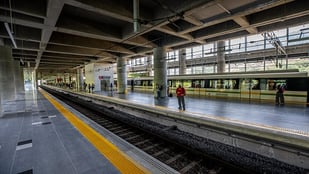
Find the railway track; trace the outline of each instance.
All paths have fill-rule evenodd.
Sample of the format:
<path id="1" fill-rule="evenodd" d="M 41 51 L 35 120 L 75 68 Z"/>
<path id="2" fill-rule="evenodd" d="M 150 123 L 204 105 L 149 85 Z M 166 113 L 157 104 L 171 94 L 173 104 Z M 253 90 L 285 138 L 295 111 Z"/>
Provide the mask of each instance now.
<path id="1" fill-rule="evenodd" d="M 278 164 L 278 168 L 273 168 L 277 166 L 269 166 L 269 164 L 258 169 L 257 164 L 249 164 L 253 162 L 248 161 L 245 166 L 243 162 L 237 163 L 237 158 L 243 153 L 241 149 L 236 149 L 237 155 L 234 151 L 235 160 L 228 159 L 224 160 L 226 154 L 221 153 L 221 157 L 214 153 L 212 148 L 204 148 L 211 145 L 204 145 L 202 152 L 199 147 L 193 146 L 186 146 L 192 142 L 197 140 L 193 135 L 189 135 L 178 130 L 176 126 L 169 127 L 148 121 L 142 120 L 131 115 L 117 110 L 112 107 L 108 107 L 100 106 L 91 102 L 86 102 L 78 98 L 58 93 L 54 91 L 48 90 L 50 93 L 66 103 L 97 123 L 133 145 L 179 172 L 185 174 L 215 174 L 236 173 L 240 174 L 255 173 L 293 173 L 305 173 L 305 171 L 293 166 Z M 228 152 L 232 149 L 226 145 L 219 145 Z M 205 143 L 205 142 L 210 144 L 215 143 L 210 140 L 197 139 Z M 247 158 L 251 158 L 249 154 Z"/>

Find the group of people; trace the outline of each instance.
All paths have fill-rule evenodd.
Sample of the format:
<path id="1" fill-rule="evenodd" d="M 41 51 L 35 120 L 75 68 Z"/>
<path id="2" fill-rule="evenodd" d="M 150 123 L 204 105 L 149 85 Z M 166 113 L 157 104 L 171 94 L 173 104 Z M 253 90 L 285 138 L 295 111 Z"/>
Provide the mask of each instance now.
<path id="1" fill-rule="evenodd" d="M 92 93 L 93 92 L 95 87 L 94 83 L 90 84 L 91 83 L 88 84 L 84 82 L 84 90 L 87 91 L 87 86 L 88 88 L 89 93 Z"/>

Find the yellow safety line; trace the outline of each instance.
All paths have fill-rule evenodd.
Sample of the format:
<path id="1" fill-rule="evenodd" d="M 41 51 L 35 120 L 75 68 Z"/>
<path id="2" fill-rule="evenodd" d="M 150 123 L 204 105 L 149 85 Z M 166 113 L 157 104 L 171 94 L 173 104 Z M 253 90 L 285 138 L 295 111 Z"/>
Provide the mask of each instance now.
<path id="1" fill-rule="evenodd" d="M 122 173 L 125 174 L 138 174 L 151 173 L 143 167 L 138 164 L 132 159 L 121 151 L 114 145 L 93 129 L 68 110 L 61 105 L 60 103 L 55 100 L 46 92 L 45 92 L 41 90 L 40 91 L 62 114 L 88 141 L 103 155 Z"/>

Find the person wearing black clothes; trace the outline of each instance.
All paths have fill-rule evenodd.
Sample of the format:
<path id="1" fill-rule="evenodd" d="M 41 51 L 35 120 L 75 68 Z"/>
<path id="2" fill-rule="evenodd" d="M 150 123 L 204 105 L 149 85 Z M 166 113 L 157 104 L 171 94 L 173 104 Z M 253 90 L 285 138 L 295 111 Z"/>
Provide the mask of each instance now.
<path id="1" fill-rule="evenodd" d="M 276 105 L 280 105 L 278 104 L 283 105 L 284 105 L 284 94 L 283 96 L 284 90 L 284 86 L 282 85 L 277 85 L 276 100 Z"/>

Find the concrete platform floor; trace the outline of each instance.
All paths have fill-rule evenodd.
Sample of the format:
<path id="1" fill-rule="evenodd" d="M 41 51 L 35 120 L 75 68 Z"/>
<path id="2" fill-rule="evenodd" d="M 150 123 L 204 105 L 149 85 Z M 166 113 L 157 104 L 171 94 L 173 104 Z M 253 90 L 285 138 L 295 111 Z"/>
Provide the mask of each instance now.
<path id="1" fill-rule="evenodd" d="M 309 133 L 309 107 L 295 106 L 277 106 L 274 104 L 264 104 L 244 102 L 227 100 L 220 99 L 198 98 L 190 97 L 186 96 L 185 99 L 186 107 L 186 111 L 181 111 L 179 112 L 196 113 L 205 114 L 217 117 L 244 122 L 250 124 L 256 124 L 260 125 L 276 127 L 284 129 L 291 129 L 303 132 Z M 147 93 L 134 92 L 130 92 L 127 94 L 118 94 L 114 92 L 106 91 L 102 91 L 100 92 L 93 92 L 96 94 L 113 97 L 115 97 L 126 100 L 141 104 L 145 104 L 155 106 L 161 106 L 178 110 L 178 104 L 177 97 L 169 97 L 157 99 L 151 94 Z"/>
<path id="2" fill-rule="evenodd" d="M 70 124 L 52 104 L 37 91 L 27 91 L 23 96 L 21 93 L 19 99 L 4 103 L 4 116 L 0 118 L 0 174 L 30 173 L 45 174 L 83 174 L 107 173 L 116 174 L 120 173 L 115 167 Z"/>

